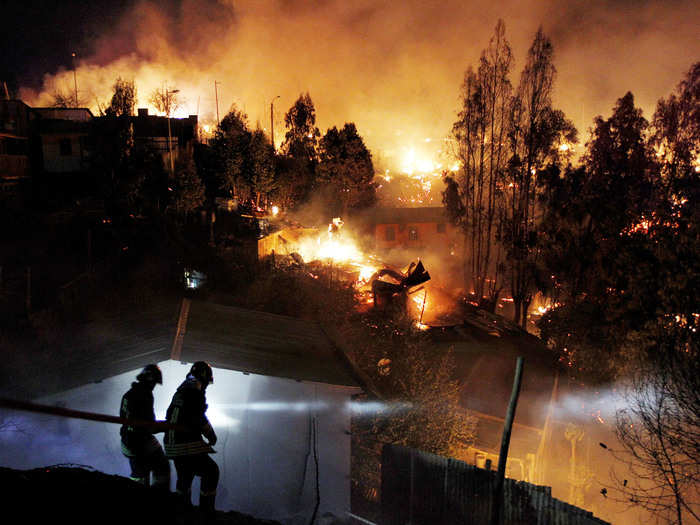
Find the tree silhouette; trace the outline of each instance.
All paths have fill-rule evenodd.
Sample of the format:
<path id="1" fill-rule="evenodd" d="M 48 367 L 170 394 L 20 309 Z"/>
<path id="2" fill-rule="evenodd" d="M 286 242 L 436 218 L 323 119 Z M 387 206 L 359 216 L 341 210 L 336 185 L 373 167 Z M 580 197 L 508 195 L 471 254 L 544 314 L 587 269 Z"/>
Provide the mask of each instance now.
<path id="1" fill-rule="evenodd" d="M 350 208 L 365 207 L 374 203 L 374 189 L 372 182 L 374 171 L 371 155 L 358 132 L 354 123 L 346 123 L 340 131 L 335 127 L 329 129 L 321 140 L 319 146 L 319 161 L 318 170 L 319 182 L 326 185 L 330 189 L 330 193 L 334 198 L 336 211 L 340 212 L 341 216 L 346 216 Z"/>
<path id="2" fill-rule="evenodd" d="M 461 167 L 456 175 L 446 177 L 447 188 L 443 196 L 443 202 L 452 221 L 462 229 L 464 236 L 464 284 L 473 291 L 475 300 L 484 306 L 489 305 L 493 310 L 503 285 L 503 252 L 497 240 L 497 233 L 501 230 L 504 211 L 503 189 L 504 175 L 508 153 L 505 142 L 509 127 L 509 109 L 512 103 L 512 88 L 509 78 L 510 69 L 513 60 L 510 45 L 505 37 L 505 24 L 499 19 L 488 47 L 482 52 L 478 69 L 476 73 L 470 68 L 466 72 L 462 88 L 462 106 L 458 120 L 454 123 L 452 132 L 456 145 L 455 152 Z"/>

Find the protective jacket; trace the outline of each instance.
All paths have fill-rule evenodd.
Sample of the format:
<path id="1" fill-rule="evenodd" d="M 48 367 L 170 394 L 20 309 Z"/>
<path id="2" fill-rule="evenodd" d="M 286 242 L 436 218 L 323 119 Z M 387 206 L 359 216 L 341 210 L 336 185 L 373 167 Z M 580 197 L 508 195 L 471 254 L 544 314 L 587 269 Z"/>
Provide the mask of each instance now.
<path id="1" fill-rule="evenodd" d="M 211 442 L 216 440 L 216 435 L 205 413 L 207 409 L 205 394 L 198 380 L 193 375 L 188 375 L 186 379 L 178 388 L 167 411 L 166 418 L 169 423 L 181 425 L 186 428 L 167 430 L 164 440 L 166 456 L 171 457 L 194 455 L 213 452 L 212 447 L 202 439 L 202 434 Z"/>
<path id="2" fill-rule="evenodd" d="M 139 382 L 133 382 L 130 390 L 123 395 L 120 410 L 120 417 L 129 419 L 145 421 L 155 421 L 154 400 L 151 388 L 146 384 Z M 128 457 L 147 455 L 160 446 L 153 435 L 153 431 L 147 427 L 139 426 L 123 425 L 120 430 L 122 453 Z"/>

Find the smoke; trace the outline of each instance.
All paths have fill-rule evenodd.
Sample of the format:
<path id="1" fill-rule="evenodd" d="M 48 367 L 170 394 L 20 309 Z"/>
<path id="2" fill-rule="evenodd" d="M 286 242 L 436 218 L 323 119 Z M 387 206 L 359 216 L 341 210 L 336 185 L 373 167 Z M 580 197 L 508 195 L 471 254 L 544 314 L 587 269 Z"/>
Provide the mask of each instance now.
<path id="1" fill-rule="evenodd" d="M 109 100 L 112 85 L 118 76 L 136 81 L 140 107 L 147 106 L 148 93 L 165 83 L 180 90 L 185 101 L 178 117 L 198 113 L 202 122 L 216 122 L 215 81 L 219 81 L 219 111 L 222 116 L 234 102 L 267 129 L 270 119 L 270 103 L 275 96 L 275 127 L 277 139 L 283 134 L 283 115 L 301 92 L 309 91 L 316 105 L 319 128 L 323 129 L 353 120 L 371 149 L 381 152 L 390 164 L 407 149 L 448 134 L 457 111 L 459 88 L 466 67 L 476 64 L 481 51 L 487 44 L 498 18 L 503 18 L 515 53 L 514 84 L 536 29 L 541 23 L 555 45 L 555 64 L 559 72 L 555 101 L 583 132 L 596 114 L 609 114 L 615 100 L 631 89 L 648 117 L 658 99 L 672 91 L 700 50 L 696 29 L 696 6 L 689 0 L 639 2 L 635 1 L 557 2 L 417 1 L 394 2 L 373 0 L 308 2 L 303 0 L 251 1 L 185 1 L 164 3 L 143 0 L 127 11 L 108 33 L 91 42 L 92 55 L 78 58 L 77 74 L 79 96 L 93 109 Z M 73 88 L 73 71 L 64 70 L 46 74 L 41 91 L 22 90 L 22 97 L 36 107 L 48 104 L 52 90 Z"/>
<path id="2" fill-rule="evenodd" d="M 218 413 L 223 410 L 245 410 L 253 412 L 309 412 L 320 413 L 330 411 L 344 410 L 356 415 L 375 415 L 389 412 L 394 413 L 409 410 L 414 407 L 411 403 L 399 402 L 389 403 L 377 401 L 351 401 L 338 405 L 320 401 L 301 401 L 291 402 L 283 400 L 275 401 L 254 402 L 233 404 L 229 403 L 213 405 L 212 408 Z"/>

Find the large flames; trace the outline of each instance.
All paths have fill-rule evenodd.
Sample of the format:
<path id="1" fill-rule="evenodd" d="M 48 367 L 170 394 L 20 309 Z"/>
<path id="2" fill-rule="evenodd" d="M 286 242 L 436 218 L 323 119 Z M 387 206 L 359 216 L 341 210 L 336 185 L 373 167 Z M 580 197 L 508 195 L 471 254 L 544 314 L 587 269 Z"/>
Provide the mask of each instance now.
<path id="1" fill-rule="evenodd" d="M 387 271 L 388 266 L 372 254 L 365 252 L 351 232 L 344 228 L 342 220 L 336 218 L 329 224 L 328 231 L 309 230 L 295 242 L 293 248 L 310 267 L 316 267 L 317 271 L 312 271 L 311 275 L 316 278 L 325 272 L 332 276 L 352 282 L 361 305 L 373 305 L 375 300 L 373 286 L 373 281 L 379 280 L 398 285 L 398 278 L 409 274 L 414 265 Z M 407 305 L 409 313 L 415 320 L 417 328 L 425 331 L 430 326 L 425 322 L 434 301 L 428 300 L 428 289 L 424 285 L 412 290 L 407 290 L 409 299 Z"/>

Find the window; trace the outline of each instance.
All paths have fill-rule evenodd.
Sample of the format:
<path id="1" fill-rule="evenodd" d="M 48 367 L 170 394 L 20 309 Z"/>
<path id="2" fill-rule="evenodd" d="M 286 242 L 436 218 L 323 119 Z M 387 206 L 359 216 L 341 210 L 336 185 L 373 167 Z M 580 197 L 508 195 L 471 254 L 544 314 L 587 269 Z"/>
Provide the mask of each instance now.
<path id="1" fill-rule="evenodd" d="M 416 227 L 410 227 L 408 236 L 410 241 L 417 241 L 418 239 L 418 231 Z"/>
<path id="2" fill-rule="evenodd" d="M 65 139 L 60 139 L 59 146 L 60 155 L 63 156 L 68 156 L 72 155 L 72 146 L 71 139 L 69 138 L 63 138 Z"/>
<path id="3" fill-rule="evenodd" d="M 388 241 L 394 241 L 395 239 L 395 231 L 394 226 L 386 226 L 385 229 L 385 240 Z"/>
<path id="4" fill-rule="evenodd" d="M 437 233 L 445 233 L 446 231 L 446 224 L 444 223 L 438 223 L 437 226 Z"/>

